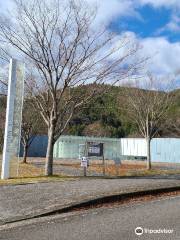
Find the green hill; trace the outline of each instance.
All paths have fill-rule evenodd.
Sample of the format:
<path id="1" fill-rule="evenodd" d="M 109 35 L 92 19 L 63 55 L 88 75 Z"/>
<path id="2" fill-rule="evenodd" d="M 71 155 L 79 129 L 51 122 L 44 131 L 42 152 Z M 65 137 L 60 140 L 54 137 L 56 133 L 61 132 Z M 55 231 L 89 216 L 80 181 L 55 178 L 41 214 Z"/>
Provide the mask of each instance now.
<path id="1" fill-rule="evenodd" d="M 69 124 L 64 134 L 78 135 L 100 136 L 105 137 L 136 137 L 140 136 L 136 126 L 130 119 L 128 116 L 128 110 L 126 106 L 126 98 L 124 94 L 125 88 L 121 87 L 112 86 L 109 91 L 101 96 L 99 96 L 92 100 L 92 101 L 77 112 Z M 175 90 L 171 92 L 173 99 L 173 104 L 169 110 L 167 118 L 167 122 L 163 129 L 159 130 L 159 136 L 164 137 L 179 137 L 180 133 L 179 128 L 177 130 L 177 126 L 180 126 L 180 90 Z M 5 97 L 0 97 L 0 150 L 2 150 L 3 137 L 5 120 L 5 111 L 6 101 Z M 87 90 L 91 89 L 89 85 L 85 87 Z M 133 91 L 133 88 L 129 90 Z M 41 125 L 44 125 L 43 121 Z"/>
<path id="2" fill-rule="evenodd" d="M 71 122 L 69 127 L 66 132 L 67 134 L 78 135 L 100 136 L 113 137 L 136 137 L 140 136 L 136 126 L 132 122 L 128 116 L 127 102 L 126 98 L 124 94 L 125 88 L 121 87 L 117 87 L 113 86 L 108 93 L 103 94 L 103 95 L 98 97 L 85 107 L 75 116 Z M 180 117 L 180 90 L 176 90 L 171 92 L 173 99 L 173 103 L 168 113 L 167 120 L 168 128 L 166 124 L 165 127 L 159 131 L 159 136 L 163 137 L 174 136 L 176 137 L 179 136 L 179 132 L 174 128 L 172 123 L 177 122 L 179 125 Z M 135 90 L 132 87 L 131 91 Z"/>

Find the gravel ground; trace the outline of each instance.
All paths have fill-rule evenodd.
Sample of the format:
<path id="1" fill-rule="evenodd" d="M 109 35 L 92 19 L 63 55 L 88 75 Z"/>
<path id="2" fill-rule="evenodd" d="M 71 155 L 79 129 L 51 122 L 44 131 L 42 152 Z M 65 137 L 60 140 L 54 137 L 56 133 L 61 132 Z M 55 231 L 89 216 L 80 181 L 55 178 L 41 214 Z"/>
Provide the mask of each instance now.
<path id="1" fill-rule="evenodd" d="M 60 175 L 75 176 L 83 176 L 83 170 L 80 166 L 80 160 L 76 159 L 55 159 L 54 162 L 54 166 L 53 171 L 54 169 L 54 174 Z M 109 175 L 116 175 L 120 172 L 118 171 L 124 171 L 126 167 L 128 172 L 133 171 L 139 170 L 146 169 L 146 163 L 145 161 L 127 160 L 122 160 L 121 163 L 122 165 L 117 164 L 112 160 L 105 160 L 106 166 L 113 166 L 115 169 L 114 174 L 112 174 L 106 169 L 106 174 Z M 160 170 L 179 170 L 180 172 L 180 163 L 176 163 L 172 164 L 168 163 L 153 163 L 152 165 L 153 169 Z M 102 160 L 93 160 L 93 159 L 89 161 L 91 165 L 97 164 L 102 167 L 102 171 L 96 171 L 94 168 L 93 170 L 88 168 L 87 171 L 87 175 L 90 176 L 103 176 L 103 171 Z M 34 164 L 36 166 L 44 169 L 44 165 L 45 159 L 41 158 L 37 159 L 39 158 L 33 159 L 35 158 L 29 158 L 29 162 Z"/>

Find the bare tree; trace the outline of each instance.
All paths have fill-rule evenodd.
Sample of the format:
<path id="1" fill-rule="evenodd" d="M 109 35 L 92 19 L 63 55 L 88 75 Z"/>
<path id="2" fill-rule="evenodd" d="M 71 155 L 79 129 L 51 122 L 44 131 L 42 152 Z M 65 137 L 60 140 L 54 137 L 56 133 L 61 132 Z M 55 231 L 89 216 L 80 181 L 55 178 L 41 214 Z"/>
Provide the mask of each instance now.
<path id="1" fill-rule="evenodd" d="M 0 79 L 0 85 L 4 87 L 7 87 L 8 85 L 1 77 Z M 5 95 L 1 93 L 0 93 L 0 95 Z"/>
<path id="2" fill-rule="evenodd" d="M 172 103 L 172 96 L 170 92 L 164 91 L 159 91 L 157 87 L 157 79 L 155 79 L 150 75 L 148 75 L 148 81 L 144 80 L 144 85 L 145 89 L 140 88 L 140 86 L 137 82 L 136 88 L 129 87 L 124 89 L 125 94 L 127 103 L 127 110 L 130 117 L 132 121 L 136 124 L 141 135 L 146 139 L 147 145 L 147 170 L 151 169 L 151 160 L 150 143 L 153 137 L 157 135 L 161 128 L 164 124 L 167 116 L 168 111 Z M 142 87 L 142 81 L 141 84 Z"/>
<path id="3" fill-rule="evenodd" d="M 173 125 L 172 123 L 172 128 L 173 126 L 176 134 L 175 136 L 177 137 L 180 137 L 180 119 L 176 120 L 176 121 Z"/>
<path id="4" fill-rule="evenodd" d="M 10 54 L 2 47 L 0 45 L 0 59 L 4 62 L 9 62 L 9 58 L 12 58 Z M 1 44 L 1 40 L 0 42 Z"/>
<path id="5" fill-rule="evenodd" d="M 2 96 L 6 96 L 7 95 L 8 83 L 8 82 L 5 76 L 0 76 L 0 98 Z"/>
<path id="6" fill-rule="evenodd" d="M 12 58 L 8 52 L 2 47 L 1 46 L 2 41 L 0 39 L 0 66 L 1 68 L 5 68 L 5 64 L 9 63 L 9 59 Z M 6 95 L 5 91 L 7 91 L 8 85 L 8 80 L 6 75 L 2 74 L 0 74 L 0 96 L 5 95 Z"/>
<path id="7" fill-rule="evenodd" d="M 171 119 L 168 121 L 167 120 L 166 129 L 166 133 L 172 137 L 180 137 L 180 118 L 176 119 L 173 118 Z"/>
<path id="8" fill-rule="evenodd" d="M 114 84 L 121 79 L 130 75 L 137 71 L 137 64 L 132 63 L 132 58 L 137 51 L 138 47 L 131 44 L 130 40 L 126 38 L 117 40 L 117 36 L 109 33 L 105 30 L 99 29 L 95 30 L 94 21 L 96 15 L 95 11 L 90 8 L 85 1 L 69 0 L 65 1 L 55 0 L 57 1 L 25 0 L 15 0 L 17 14 L 14 21 L 1 20 L 0 27 L 0 36 L 18 50 L 26 57 L 26 61 L 32 67 L 34 74 L 27 83 L 28 88 L 31 95 L 31 101 L 34 106 L 41 114 L 48 128 L 48 145 L 46 157 L 45 175 L 53 175 L 53 148 L 56 141 L 64 131 L 75 112 L 94 97 L 100 94 L 104 91 L 104 84 Z"/>
<path id="9" fill-rule="evenodd" d="M 0 152 L 2 152 L 3 148 L 4 132 L 5 120 L 6 110 L 5 112 L 6 102 L 6 97 L 0 94 Z"/>
<path id="10" fill-rule="evenodd" d="M 28 122 L 22 121 L 21 139 L 21 142 L 23 146 L 23 161 L 21 162 L 26 163 L 27 163 L 27 157 L 29 148 L 33 141 L 36 135 L 35 134 L 37 133 L 34 133 L 33 125 L 34 121 L 32 122 Z"/>
<path id="11" fill-rule="evenodd" d="M 163 133 L 167 136 L 176 137 L 180 137 L 180 100 L 180 91 L 178 90 L 176 91 L 174 91 L 171 93 L 172 95 L 173 102 L 172 106 L 169 111 L 169 117 L 165 124 L 165 127 Z"/>
<path id="12" fill-rule="evenodd" d="M 28 100 L 27 99 L 24 103 L 22 118 L 21 135 L 21 142 L 23 146 L 23 163 L 27 163 L 27 159 L 29 147 L 30 147 L 33 141 L 37 135 L 43 134 L 46 132 L 46 128 L 42 122 L 42 118 L 40 114 L 34 109 L 32 107 Z"/>

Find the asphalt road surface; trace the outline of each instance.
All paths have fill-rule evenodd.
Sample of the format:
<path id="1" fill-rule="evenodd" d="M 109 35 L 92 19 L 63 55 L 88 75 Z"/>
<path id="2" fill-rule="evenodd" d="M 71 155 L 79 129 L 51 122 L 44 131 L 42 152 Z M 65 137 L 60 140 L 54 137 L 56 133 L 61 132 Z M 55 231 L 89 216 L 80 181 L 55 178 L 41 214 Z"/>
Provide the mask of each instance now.
<path id="1" fill-rule="evenodd" d="M 77 212 L 60 215 L 56 215 L 55 217 L 50 217 L 42 219 L 37 219 L 29 222 L 17 224 L 10 228 L 0 230 L 0 239 L 7 240 L 134 240 L 138 239 L 165 240 L 180 240 L 180 196 L 175 197 L 160 199 L 139 203 L 133 203 L 125 205 L 113 206 L 109 208 L 100 208 Z M 135 235 L 135 229 L 140 226 L 144 232 L 142 235 Z M 170 231 L 167 233 L 154 233 L 158 231 Z M 147 234 L 146 231 L 152 232 Z"/>

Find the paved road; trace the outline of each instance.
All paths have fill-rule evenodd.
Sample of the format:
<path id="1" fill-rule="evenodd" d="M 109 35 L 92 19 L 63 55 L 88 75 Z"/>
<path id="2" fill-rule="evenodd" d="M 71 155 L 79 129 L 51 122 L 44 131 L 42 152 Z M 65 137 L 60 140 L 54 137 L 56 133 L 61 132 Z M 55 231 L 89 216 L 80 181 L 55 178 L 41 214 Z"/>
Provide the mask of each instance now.
<path id="1" fill-rule="evenodd" d="M 163 240 L 180 240 L 180 196 L 175 197 L 148 202 L 125 205 L 110 208 L 92 209 L 88 211 L 82 211 L 71 216 L 65 215 L 61 215 L 41 221 L 35 220 L 36 222 L 16 227 L 5 230 L 0 230 L 0 239 L 3 240 L 57 240 L 134 240 L 138 239 Z M 140 226 L 147 229 L 156 230 L 162 229 L 173 230 L 173 233 L 145 233 L 140 236 L 135 235 L 134 229 Z"/>
<path id="2" fill-rule="evenodd" d="M 81 180 L 58 182 L 42 183 L 22 185 L 10 186 L 0 186 L 0 223 L 11 221 L 34 216 L 54 210 L 63 208 L 72 204 L 102 196 L 142 190 L 165 187 L 180 186 L 180 180 L 160 179 L 81 179 Z"/>

